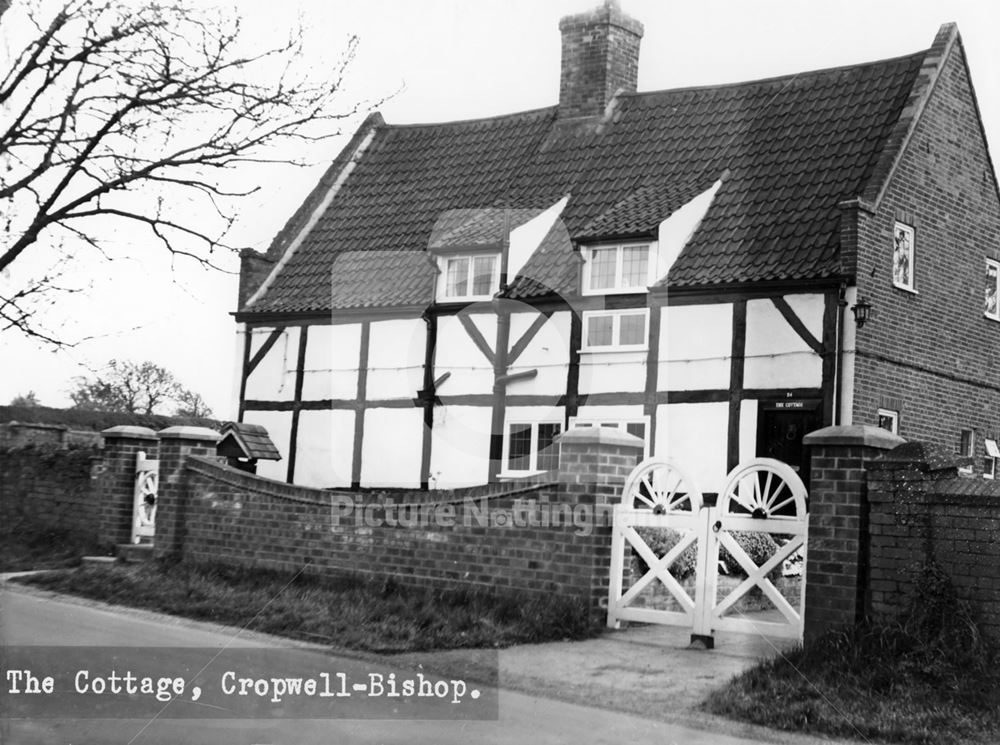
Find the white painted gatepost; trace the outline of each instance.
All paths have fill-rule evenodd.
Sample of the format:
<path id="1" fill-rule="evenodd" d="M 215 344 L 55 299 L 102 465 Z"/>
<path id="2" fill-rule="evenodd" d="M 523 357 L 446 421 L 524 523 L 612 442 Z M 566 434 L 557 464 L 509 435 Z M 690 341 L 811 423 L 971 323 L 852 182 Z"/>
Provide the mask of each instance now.
<path id="1" fill-rule="evenodd" d="M 622 620 L 684 626 L 711 649 L 714 631 L 753 632 L 780 638 L 802 640 L 805 590 L 805 554 L 808 531 L 806 488 L 791 466 L 773 459 L 758 458 L 739 465 L 730 473 L 714 507 L 706 505 L 703 494 L 688 473 L 671 460 L 651 458 L 638 465 L 626 482 L 620 504 L 615 505 L 607 625 L 617 628 Z M 758 564 L 745 547 L 757 543 L 766 546 L 770 555 Z M 646 565 L 646 571 L 633 582 L 633 553 Z M 727 565 L 736 570 L 730 575 L 722 573 Z"/>
<path id="2" fill-rule="evenodd" d="M 138 451 L 136 455 L 134 498 L 133 503 L 133 522 L 131 536 L 132 543 L 147 543 L 151 541 L 155 533 L 156 502 L 158 487 L 159 460 L 147 459 L 145 451 Z"/>

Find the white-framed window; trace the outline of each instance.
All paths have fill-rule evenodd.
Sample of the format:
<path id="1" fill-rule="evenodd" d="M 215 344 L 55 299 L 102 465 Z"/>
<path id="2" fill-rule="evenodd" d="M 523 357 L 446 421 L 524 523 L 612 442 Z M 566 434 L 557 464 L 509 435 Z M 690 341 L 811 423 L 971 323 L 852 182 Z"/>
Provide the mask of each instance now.
<path id="1" fill-rule="evenodd" d="M 638 308 L 607 311 L 584 311 L 582 317 L 583 334 L 582 341 L 582 351 L 642 350 L 647 348 L 649 308 Z"/>
<path id="2" fill-rule="evenodd" d="M 1000 261 L 996 261 L 991 259 L 986 259 L 985 311 L 984 312 L 987 318 L 1000 321 Z"/>
<path id="3" fill-rule="evenodd" d="M 650 417 L 646 416 L 622 419 L 610 419 L 605 417 L 593 418 L 580 416 L 569 418 L 569 427 L 605 427 L 621 430 L 640 438 L 643 442 L 643 457 L 649 457 L 649 439 Z"/>
<path id="4" fill-rule="evenodd" d="M 878 421 L 878 427 L 886 430 L 894 434 L 898 434 L 899 415 L 898 411 L 880 408 L 877 413 Z"/>
<path id="5" fill-rule="evenodd" d="M 503 473 L 529 473 L 554 470 L 558 468 L 558 448 L 553 441 L 562 431 L 564 425 L 560 419 L 550 421 L 510 421 L 506 424 L 503 448 Z"/>
<path id="6" fill-rule="evenodd" d="M 995 439 L 988 438 L 984 440 L 986 452 L 984 463 L 983 477 L 989 479 L 995 479 L 1000 461 L 1000 446 Z"/>
<path id="7" fill-rule="evenodd" d="M 441 261 L 442 270 L 440 299 L 450 301 L 477 300 L 489 300 L 499 287 L 499 256 L 495 254 L 476 254 L 474 255 L 457 255 L 444 257 Z"/>
<path id="8" fill-rule="evenodd" d="M 963 458 L 973 458 L 975 445 L 974 440 L 975 434 L 973 429 L 962 429 L 960 435 L 959 452 L 959 456 Z M 972 465 L 964 466 L 959 469 L 961 473 L 972 473 Z"/>
<path id="9" fill-rule="evenodd" d="M 916 292 L 914 276 L 915 264 L 915 232 L 914 227 L 898 221 L 894 223 L 893 234 L 892 271 L 893 286 L 912 292 Z"/>
<path id="10" fill-rule="evenodd" d="M 652 281 L 653 258 L 650 244 L 599 245 L 584 250 L 584 264 L 582 290 L 584 295 L 592 295 L 637 292 L 645 292 Z"/>

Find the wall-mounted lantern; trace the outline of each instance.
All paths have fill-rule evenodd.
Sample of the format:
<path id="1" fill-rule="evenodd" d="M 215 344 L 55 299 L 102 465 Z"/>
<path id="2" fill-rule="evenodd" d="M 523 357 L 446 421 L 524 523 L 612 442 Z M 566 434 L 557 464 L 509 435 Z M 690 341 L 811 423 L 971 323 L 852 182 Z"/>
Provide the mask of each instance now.
<path id="1" fill-rule="evenodd" d="M 851 307 L 851 310 L 854 315 L 857 327 L 861 329 L 871 316 L 872 306 L 864 297 L 860 297 L 855 305 Z"/>

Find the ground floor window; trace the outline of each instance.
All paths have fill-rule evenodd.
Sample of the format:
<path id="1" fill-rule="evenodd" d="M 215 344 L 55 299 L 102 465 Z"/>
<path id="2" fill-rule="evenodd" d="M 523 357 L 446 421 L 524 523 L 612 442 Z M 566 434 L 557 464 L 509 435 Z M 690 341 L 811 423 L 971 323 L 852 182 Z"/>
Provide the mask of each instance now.
<path id="1" fill-rule="evenodd" d="M 997 466 L 1000 461 L 1000 447 L 995 439 L 985 439 L 986 454 L 984 464 L 984 478 L 995 479 L 998 470 Z"/>
<path id="2" fill-rule="evenodd" d="M 550 422 L 509 422 L 506 428 L 504 446 L 504 463 L 508 472 L 530 472 L 552 470 L 558 469 L 558 450 L 553 441 L 562 430 L 562 421 Z"/>
<path id="3" fill-rule="evenodd" d="M 960 435 L 959 456 L 963 458 L 971 458 L 974 454 L 974 430 L 970 429 L 962 429 Z M 971 465 L 966 465 L 959 469 L 962 473 L 971 473 L 972 469 Z"/>
<path id="4" fill-rule="evenodd" d="M 570 417 L 569 422 L 569 427 L 591 427 L 598 426 L 619 429 L 635 436 L 642 440 L 644 445 L 643 457 L 649 457 L 649 441 L 648 437 L 649 423 L 649 417 L 644 417 L 632 419 L 608 419 L 604 418 L 590 419 L 583 417 Z"/>
<path id="5" fill-rule="evenodd" d="M 898 411 L 880 408 L 878 411 L 878 427 L 886 430 L 894 434 L 898 434 L 899 415 Z"/>

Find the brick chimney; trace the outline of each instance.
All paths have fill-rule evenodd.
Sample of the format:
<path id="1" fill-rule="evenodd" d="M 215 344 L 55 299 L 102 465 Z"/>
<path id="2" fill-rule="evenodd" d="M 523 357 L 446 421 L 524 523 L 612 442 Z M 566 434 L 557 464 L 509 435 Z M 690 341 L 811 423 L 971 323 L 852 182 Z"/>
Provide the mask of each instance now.
<path id="1" fill-rule="evenodd" d="M 601 115 L 609 101 L 620 88 L 630 92 L 637 90 L 639 48 L 644 29 L 642 24 L 624 13 L 617 0 L 605 0 L 602 6 L 588 12 L 564 17 L 559 25 L 562 36 L 562 60 L 560 90 L 559 117 L 565 118 Z"/>

